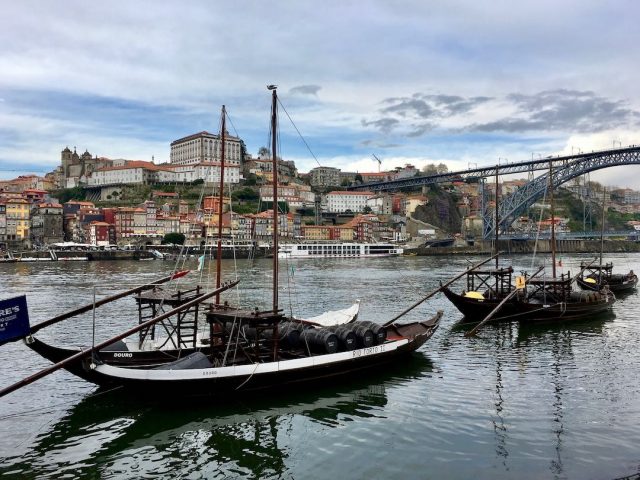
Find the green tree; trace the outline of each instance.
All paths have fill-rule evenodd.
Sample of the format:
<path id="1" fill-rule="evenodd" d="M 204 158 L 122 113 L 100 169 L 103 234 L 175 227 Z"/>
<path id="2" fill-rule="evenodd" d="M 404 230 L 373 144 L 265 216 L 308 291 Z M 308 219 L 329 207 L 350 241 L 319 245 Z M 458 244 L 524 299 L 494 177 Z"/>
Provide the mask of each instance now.
<path id="1" fill-rule="evenodd" d="M 245 180 L 244 185 L 249 186 L 255 186 L 257 183 L 257 176 L 253 173 L 249 173 Z"/>
<path id="2" fill-rule="evenodd" d="M 164 235 L 162 242 L 162 244 L 172 244 L 183 245 L 185 241 L 185 235 L 181 233 L 177 232 L 172 232 Z"/>
<path id="3" fill-rule="evenodd" d="M 236 190 L 232 193 L 232 200 L 237 201 L 256 201 L 260 198 L 258 192 L 253 189 L 249 187 L 244 187 L 244 188 Z"/>
<path id="4" fill-rule="evenodd" d="M 77 186 L 72 188 L 64 189 L 58 191 L 54 194 L 60 203 L 65 203 L 71 200 L 75 200 L 80 201 L 85 199 L 85 190 L 81 187 Z"/>

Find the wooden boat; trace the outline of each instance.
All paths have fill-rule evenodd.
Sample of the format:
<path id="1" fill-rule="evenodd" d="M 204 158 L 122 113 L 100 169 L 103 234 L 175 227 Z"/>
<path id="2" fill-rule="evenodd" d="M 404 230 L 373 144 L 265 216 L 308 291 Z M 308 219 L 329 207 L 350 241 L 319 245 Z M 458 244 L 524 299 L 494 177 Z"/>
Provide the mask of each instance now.
<path id="1" fill-rule="evenodd" d="M 225 362 L 221 362 L 226 350 L 219 348 L 212 356 L 199 351 L 170 363 L 142 367 L 138 366 L 119 366 L 101 361 L 102 353 L 65 367 L 68 371 L 90 382 L 103 386 L 119 386 L 139 392 L 148 393 L 203 395 L 217 395 L 275 388 L 282 389 L 288 385 L 315 381 L 352 374 L 362 370 L 376 368 L 414 351 L 424 344 L 438 328 L 442 312 L 438 312 L 434 317 L 426 321 L 402 324 L 396 323 L 386 327 L 385 339 L 368 347 L 350 349 L 328 347 L 329 353 L 318 352 L 317 345 L 305 344 L 294 347 L 276 342 L 260 334 L 253 342 L 248 341 L 234 346 L 234 355 Z M 69 357 L 69 350 L 56 348 L 35 340 L 41 354 L 52 361 L 63 361 Z M 271 325 L 274 317 L 270 314 L 256 316 L 250 325 Z M 327 330 L 325 344 L 329 345 L 332 341 L 339 342 L 335 334 Z M 355 322 L 353 330 L 357 330 L 359 322 Z"/>
<path id="2" fill-rule="evenodd" d="M 396 318 L 382 325 L 378 322 L 360 320 L 327 327 L 286 317 L 278 306 L 278 255 L 273 255 L 273 306 L 268 310 L 234 308 L 221 300 L 220 293 L 238 283 L 222 284 L 219 261 L 215 290 L 208 292 L 190 291 L 177 298 L 169 298 L 163 292 L 159 302 L 153 289 L 137 292 L 139 305 L 145 304 L 153 317 L 124 333 L 91 348 L 75 352 L 47 345 L 29 335 L 25 342 L 35 351 L 57 363 L 48 369 L 63 368 L 88 381 L 103 386 L 115 386 L 139 392 L 185 395 L 222 395 L 235 392 L 263 389 L 284 389 L 289 385 L 346 375 L 380 366 L 416 350 L 428 340 L 438 328 L 442 311 L 425 321 L 398 323 Z M 171 317 L 175 319 L 168 337 L 181 358 L 162 362 L 145 358 L 157 354 L 147 349 L 138 354 L 132 351 L 108 350 L 122 347 L 118 342 L 134 333 L 141 333 L 144 340 L 152 337 L 155 325 Z M 201 305 L 207 305 L 203 313 L 209 328 L 207 337 L 201 337 L 202 347 L 191 353 L 183 342 L 191 328 L 184 320 L 189 313 L 198 318 Z M 277 100 L 275 86 L 272 95 L 272 138 L 274 205 L 277 205 L 277 159 L 276 150 L 277 126 L 276 122 Z M 278 212 L 276 207 L 273 212 L 273 251 L 278 252 Z M 1 396 L 46 374 L 42 372 L 0 391 Z M 155 316 L 157 306 L 173 307 L 170 311 Z M 342 322 L 350 319 L 343 311 L 340 317 Z M 198 338 L 193 332 L 192 343 Z M 215 296 L 213 303 L 205 302 Z"/>
<path id="3" fill-rule="evenodd" d="M 470 271 L 467 275 L 467 289 L 459 295 L 447 287 L 441 289 L 445 295 L 464 316 L 463 322 L 483 322 L 488 318 L 495 320 L 517 320 L 523 322 L 565 321 L 581 319 L 603 313 L 611 309 L 616 297 L 607 287 L 593 292 L 574 291 L 572 285 L 575 280 L 569 273 L 556 276 L 554 215 L 553 210 L 553 194 L 550 201 L 551 205 L 552 233 L 551 248 L 552 275 L 547 278 L 536 278 L 542 267 L 532 276 L 525 275 L 516 281 L 521 287 L 515 292 L 511 284 L 511 272 L 498 269 L 486 272 L 479 272 Z M 550 190 L 552 193 L 552 172 L 550 167 L 549 176 Z M 480 290 L 476 288 L 475 277 L 480 278 Z M 483 278 L 494 278 L 493 283 Z"/>
<path id="4" fill-rule="evenodd" d="M 571 285 L 573 280 L 568 273 L 556 278 L 535 278 L 527 281 L 529 287 L 516 294 L 503 305 L 493 318 L 495 320 L 517 320 L 523 322 L 566 321 L 586 318 L 609 311 L 615 301 L 615 295 L 607 289 L 603 289 L 597 292 L 574 291 Z M 464 316 L 463 322 L 480 322 L 490 314 L 503 300 L 489 295 L 468 295 L 468 291 L 458 294 L 447 288 L 443 288 L 443 293 Z"/>
<path id="5" fill-rule="evenodd" d="M 590 266 L 582 265 L 583 270 L 577 279 L 577 283 L 583 290 L 598 291 L 605 287 L 617 294 L 624 293 L 628 293 L 636 289 L 638 282 L 638 278 L 632 269 L 629 273 L 623 274 L 613 274 L 613 263 L 609 263 L 602 265 Z"/>
<path id="6" fill-rule="evenodd" d="M 584 290 L 599 291 L 606 286 L 610 290 L 619 294 L 629 293 L 635 289 L 638 282 L 638 277 L 634 274 L 633 270 L 626 274 L 613 274 L 613 264 L 610 262 L 603 265 L 604 239 L 604 232 L 606 220 L 606 189 L 603 189 L 602 217 L 600 237 L 601 245 L 599 261 L 598 265 L 587 265 L 581 263 L 582 270 L 577 279 L 578 285 Z"/>

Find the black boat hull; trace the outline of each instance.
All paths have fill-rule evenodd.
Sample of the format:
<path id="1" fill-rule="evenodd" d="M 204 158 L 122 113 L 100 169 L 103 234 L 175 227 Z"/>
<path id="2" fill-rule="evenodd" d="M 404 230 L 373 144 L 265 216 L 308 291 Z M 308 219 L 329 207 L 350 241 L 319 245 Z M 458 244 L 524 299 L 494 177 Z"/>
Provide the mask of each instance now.
<path id="1" fill-rule="evenodd" d="M 598 291 L 605 285 L 613 292 L 618 294 L 621 293 L 629 293 L 636 289 L 638 282 L 638 278 L 636 275 L 630 276 L 619 276 L 623 278 L 612 278 L 611 280 L 607 281 L 603 285 L 598 282 L 594 283 L 587 282 L 586 279 L 591 277 L 582 278 L 578 277 L 576 281 L 582 290 Z"/>
<path id="2" fill-rule="evenodd" d="M 492 317 L 496 321 L 506 321 L 515 320 L 532 323 L 558 321 L 568 321 L 582 319 L 609 311 L 616 298 L 610 294 L 603 298 L 599 297 L 595 301 L 545 303 L 536 299 L 524 300 L 514 297 L 514 301 L 509 301 Z M 443 293 L 464 316 L 463 322 L 480 322 L 490 314 L 500 303 L 500 299 L 495 300 L 489 299 L 480 300 L 459 295 L 447 288 L 443 288 Z"/>

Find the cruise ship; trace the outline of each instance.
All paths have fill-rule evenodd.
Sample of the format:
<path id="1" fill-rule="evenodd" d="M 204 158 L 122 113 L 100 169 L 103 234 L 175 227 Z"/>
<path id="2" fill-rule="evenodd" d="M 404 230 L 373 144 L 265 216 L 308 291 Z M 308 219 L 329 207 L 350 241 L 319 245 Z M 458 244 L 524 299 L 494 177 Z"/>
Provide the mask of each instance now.
<path id="1" fill-rule="evenodd" d="M 401 255 L 404 250 L 397 245 L 392 243 L 336 243 L 319 242 L 315 243 L 296 243 L 282 244 L 279 246 L 278 253 L 279 258 L 347 258 L 370 257 L 384 257 Z"/>

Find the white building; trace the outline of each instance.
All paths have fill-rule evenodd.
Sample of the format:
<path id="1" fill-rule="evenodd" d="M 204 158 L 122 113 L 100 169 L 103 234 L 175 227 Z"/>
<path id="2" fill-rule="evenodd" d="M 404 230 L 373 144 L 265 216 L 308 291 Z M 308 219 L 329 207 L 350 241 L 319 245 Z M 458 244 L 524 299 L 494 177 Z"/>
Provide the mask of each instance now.
<path id="1" fill-rule="evenodd" d="M 221 139 L 219 135 L 203 131 L 174 141 L 170 144 L 170 163 L 176 165 L 191 165 L 206 162 L 221 162 Z M 225 166 L 233 164 L 240 165 L 243 149 L 243 143 L 241 139 L 237 137 L 231 136 L 225 133 Z"/>
<path id="2" fill-rule="evenodd" d="M 352 212 L 354 213 L 363 212 L 367 204 L 367 200 L 376 194 L 371 192 L 351 191 L 332 191 L 326 195 L 326 211 L 329 213 L 337 213 Z"/>
<path id="3" fill-rule="evenodd" d="M 163 183 L 176 182 L 175 172 L 169 166 L 157 165 L 151 162 L 141 161 L 128 161 L 125 165 L 119 166 L 107 167 L 98 169 L 91 174 L 87 179 L 87 184 L 91 186 L 129 184 L 142 184 Z"/>
<path id="4" fill-rule="evenodd" d="M 176 175 L 176 180 L 180 182 L 191 182 L 202 178 L 207 183 L 220 183 L 221 163 L 217 162 L 202 162 L 202 163 L 186 165 L 175 165 L 171 166 Z M 240 164 L 227 164 L 226 159 L 224 170 L 225 183 L 237 184 L 241 181 Z"/>

